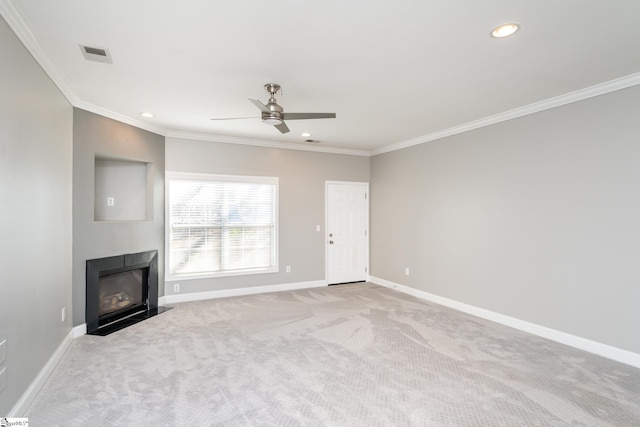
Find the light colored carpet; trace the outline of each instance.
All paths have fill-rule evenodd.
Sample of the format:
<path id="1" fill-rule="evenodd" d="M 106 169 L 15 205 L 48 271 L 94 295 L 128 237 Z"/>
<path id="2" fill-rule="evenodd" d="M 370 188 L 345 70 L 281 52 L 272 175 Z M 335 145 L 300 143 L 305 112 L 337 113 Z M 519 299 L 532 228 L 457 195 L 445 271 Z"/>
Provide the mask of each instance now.
<path id="1" fill-rule="evenodd" d="M 574 425 L 597 426 L 640 426 L 640 370 L 371 284 L 349 285 L 176 304 L 175 309 L 105 337 L 85 336 L 76 339 L 27 413 L 31 426 L 166 426 L 524 426 L 551 426 Z"/>

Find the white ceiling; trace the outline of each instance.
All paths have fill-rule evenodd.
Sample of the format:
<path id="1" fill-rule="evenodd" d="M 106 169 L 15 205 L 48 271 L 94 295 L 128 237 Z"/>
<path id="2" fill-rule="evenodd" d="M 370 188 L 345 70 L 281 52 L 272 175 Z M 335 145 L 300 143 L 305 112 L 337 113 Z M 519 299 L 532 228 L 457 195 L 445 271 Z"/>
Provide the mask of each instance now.
<path id="1" fill-rule="evenodd" d="M 367 154 L 411 144 L 603 92 L 640 83 L 640 0 L 397 0 L 393 1 L 373 0 L 237 0 L 231 1 L 193 0 L 174 1 L 142 0 L 0 0 L 0 12 L 74 105 L 167 135 L 231 141 L 310 146 L 300 134 L 308 130 L 317 141 L 313 148 Z M 246 98 L 268 99 L 262 85 L 271 82 L 281 84 L 284 92 L 277 99 L 287 112 L 336 112 L 337 119 L 286 122 L 292 131 L 284 135 L 259 120 L 259 111 Z M 79 44 L 109 48 L 113 64 L 89 62 L 82 55 Z M 490 38 L 490 29 L 504 22 L 519 22 L 522 30 L 507 40 Z M 256 120 L 210 121 L 211 117 L 236 117 L 255 116 Z M 148 120 L 138 115 L 147 110 L 157 116 Z"/>

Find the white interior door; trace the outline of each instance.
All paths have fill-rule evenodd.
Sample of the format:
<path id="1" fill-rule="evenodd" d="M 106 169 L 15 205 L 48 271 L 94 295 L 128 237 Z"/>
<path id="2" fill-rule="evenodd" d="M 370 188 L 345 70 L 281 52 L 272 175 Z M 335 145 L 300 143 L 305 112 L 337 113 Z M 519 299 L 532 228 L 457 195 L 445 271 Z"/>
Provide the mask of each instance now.
<path id="1" fill-rule="evenodd" d="M 326 276 L 328 284 L 346 283 L 366 280 L 368 267 L 368 183 L 340 182 L 326 182 Z"/>

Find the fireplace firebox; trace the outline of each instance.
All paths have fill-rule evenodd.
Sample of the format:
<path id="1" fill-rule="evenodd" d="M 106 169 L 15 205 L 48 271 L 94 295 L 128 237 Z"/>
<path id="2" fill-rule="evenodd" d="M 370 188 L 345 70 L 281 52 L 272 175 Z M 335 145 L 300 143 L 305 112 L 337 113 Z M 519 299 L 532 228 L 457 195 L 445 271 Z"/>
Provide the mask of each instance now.
<path id="1" fill-rule="evenodd" d="M 121 255 L 89 260 L 86 261 L 86 322 L 88 334 L 104 336 L 170 309 L 170 307 L 158 307 L 158 279 L 157 250 Z"/>

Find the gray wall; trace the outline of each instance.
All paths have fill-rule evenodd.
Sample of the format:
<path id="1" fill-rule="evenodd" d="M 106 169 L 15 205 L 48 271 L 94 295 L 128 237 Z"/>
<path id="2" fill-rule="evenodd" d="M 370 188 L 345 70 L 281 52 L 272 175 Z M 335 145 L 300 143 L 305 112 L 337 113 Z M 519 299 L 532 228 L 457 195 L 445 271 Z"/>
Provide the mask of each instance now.
<path id="1" fill-rule="evenodd" d="M 72 107 L 16 37 L 4 20 L 0 16 L 0 79 L 1 85 L 0 112 L 0 269 L 2 276 L 0 283 L 0 342 L 7 339 L 7 359 L 0 363 L 0 370 L 6 368 L 7 387 L 0 394 L 0 416 L 6 416 L 71 330 L 70 313 L 71 309 L 72 181 Z M 60 320 L 63 306 L 68 314 L 65 321 Z"/>
<path id="2" fill-rule="evenodd" d="M 325 180 L 369 182 L 369 157 L 322 153 L 172 138 L 167 138 L 166 143 L 166 171 L 258 176 L 273 176 L 279 178 L 279 273 L 171 282 L 166 282 L 166 295 L 174 295 L 173 283 L 181 283 L 181 293 L 188 293 L 266 285 L 325 280 L 324 241 L 324 228 Z M 291 273 L 284 273 L 287 265 L 292 267 Z M 321 225 L 321 232 L 316 231 L 316 225 Z"/>
<path id="3" fill-rule="evenodd" d="M 153 177 L 148 172 L 148 163 L 105 159 L 95 159 L 95 183 L 94 217 L 95 221 L 106 220 L 136 220 L 141 221 L 153 219 L 152 207 L 147 217 L 147 204 L 148 198 L 152 199 L 153 194 L 152 181 Z M 109 205 L 109 198 L 113 203 Z"/>
<path id="4" fill-rule="evenodd" d="M 634 352 L 640 353 L 640 122 L 640 86 L 616 92 L 417 146 L 372 157 L 371 169 L 371 261 L 372 275 L 434 294 Z M 411 276 L 404 276 L 404 267 L 410 267 Z"/>
<path id="5" fill-rule="evenodd" d="M 90 259 L 157 249 L 159 253 L 159 259 L 164 260 L 164 137 L 108 118 L 75 108 L 73 116 L 73 317 L 74 326 L 85 323 L 85 261 Z M 94 221 L 95 185 L 95 157 L 150 163 L 149 178 L 152 183 L 153 198 L 151 219 L 142 221 L 129 220 L 119 221 Z M 161 260 L 159 264 L 159 294 L 163 295 L 163 284 L 164 264 Z"/>

